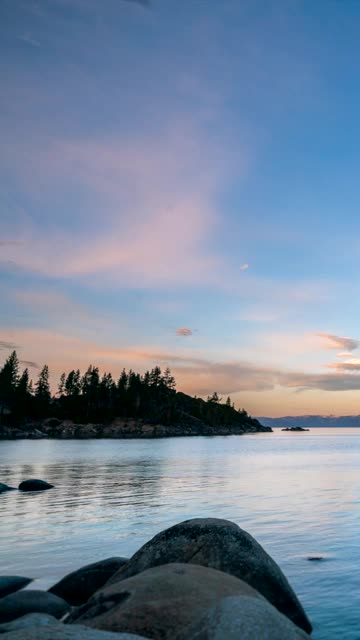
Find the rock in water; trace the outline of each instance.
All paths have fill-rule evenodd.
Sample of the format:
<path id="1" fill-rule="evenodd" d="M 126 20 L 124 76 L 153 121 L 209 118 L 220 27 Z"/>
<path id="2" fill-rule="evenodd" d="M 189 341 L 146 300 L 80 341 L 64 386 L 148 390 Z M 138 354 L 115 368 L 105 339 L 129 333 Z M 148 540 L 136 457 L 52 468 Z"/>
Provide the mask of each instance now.
<path id="1" fill-rule="evenodd" d="M 198 620 L 188 627 L 181 633 L 176 636 L 175 640 L 307 640 L 311 640 L 309 636 L 265 600 L 259 600 L 246 596 L 235 596 L 225 598 Z"/>
<path id="2" fill-rule="evenodd" d="M 53 488 L 54 485 L 52 485 L 42 480 L 36 479 L 30 479 L 20 483 L 19 487 L 18 487 L 20 491 L 40 491 L 47 490 Z"/>
<path id="3" fill-rule="evenodd" d="M 188 563 L 210 567 L 237 577 L 246 582 L 259 592 L 282 613 L 307 632 L 311 632 L 312 627 L 298 599 L 281 570 L 275 562 L 256 541 L 253 537 L 234 523 L 226 520 L 210 519 L 194 519 L 183 522 L 161 532 L 141 548 L 118 573 L 111 578 L 109 584 L 135 575 L 151 567 L 169 563 Z"/>
<path id="4" fill-rule="evenodd" d="M 97 630 L 78 625 L 65 625 L 58 623 L 57 625 L 45 627 L 43 626 L 20 630 L 7 633 L 1 636 L 1 640 L 148 640 L 137 635 L 125 633 L 114 633 Z"/>
<path id="5" fill-rule="evenodd" d="M 245 595 L 265 601 L 263 597 L 245 582 L 222 572 L 193 564 L 169 564 L 149 569 L 128 579 L 118 582 L 99 590 L 85 605 L 71 612 L 67 621 L 86 625 L 95 628 L 111 631 L 136 633 L 155 640 L 173 640 L 176 634 L 183 630 L 224 597 L 232 595 Z"/>
<path id="6" fill-rule="evenodd" d="M 0 493 L 2 493 L 15 490 L 15 488 L 13 487 L 8 486 L 7 484 L 1 483 L 0 484 Z"/>
<path id="7" fill-rule="evenodd" d="M 45 591 L 35 590 L 28 590 L 10 594 L 0 600 L 0 623 L 8 622 L 25 615 L 29 613 L 46 613 L 52 615 L 56 618 L 59 618 L 69 610 L 70 606 L 62 599 Z"/>
<path id="8" fill-rule="evenodd" d="M 23 588 L 29 584 L 32 580 L 32 579 L 20 576 L 0 576 L 0 599 Z"/>
<path id="9" fill-rule="evenodd" d="M 127 563 L 128 559 L 120 557 L 113 557 L 91 564 L 87 565 L 69 574 L 49 589 L 49 592 L 61 597 L 73 606 L 78 606 L 84 603 L 99 589 L 123 566 Z"/>

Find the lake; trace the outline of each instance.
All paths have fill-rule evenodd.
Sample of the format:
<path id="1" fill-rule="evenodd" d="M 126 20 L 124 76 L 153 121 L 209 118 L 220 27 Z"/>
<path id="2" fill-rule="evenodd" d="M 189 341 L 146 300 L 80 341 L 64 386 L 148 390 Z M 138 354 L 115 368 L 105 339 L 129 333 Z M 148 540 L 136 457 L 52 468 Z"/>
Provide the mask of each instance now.
<path id="1" fill-rule="evenodd" d="M 359 564 L 360 558 L 360 429 L 319 429 L 301 433 L 287 433 L 276 429 L 274 433 L 226 437 L 205 437 L 155 440 L 13 441 L 0 442 L 0 481 L 16 486 L 24 479 L 38 477 L 55 485 L 56 489 L 36 494 L 13 492 L 0 495 L 0 573 L 25 575 L 36 579 L 32 587 L 47 588 L 66 573 L 85 564 L 114 555 L 129 556 L 156 533 L 173 524 L 192 517 L 218 517 L 232 520 L 253 535 L 279 564 L 302 602 L 314 628 L 313 637 L 318 640 L 356 640 L 360 638 L 359 606 L 360 602 Z M 321 555 L 324 559 L 320 562 L 311 562 L 306 558 Z"/>

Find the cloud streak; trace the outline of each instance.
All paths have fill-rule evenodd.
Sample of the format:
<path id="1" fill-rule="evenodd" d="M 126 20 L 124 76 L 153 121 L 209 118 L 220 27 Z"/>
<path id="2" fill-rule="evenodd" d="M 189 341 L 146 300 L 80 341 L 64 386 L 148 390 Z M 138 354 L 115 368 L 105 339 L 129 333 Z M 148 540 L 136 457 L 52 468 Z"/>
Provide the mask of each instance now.
<path id="1" fill-rule="evenodd" d="M 341 337 L 331 334 L 321 332 L 316 334 L 318 336 L 322 339 L 327 349 L 341 349 L 345 351 L 350 352 L 356 350 L 360 345 L 360 341 L 347 337 Z"/>

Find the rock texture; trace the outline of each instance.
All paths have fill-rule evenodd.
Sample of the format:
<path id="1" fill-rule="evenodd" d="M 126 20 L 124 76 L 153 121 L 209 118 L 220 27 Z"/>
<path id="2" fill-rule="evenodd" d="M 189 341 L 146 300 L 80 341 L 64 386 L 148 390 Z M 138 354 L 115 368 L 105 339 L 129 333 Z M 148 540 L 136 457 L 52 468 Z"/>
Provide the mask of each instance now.
<path id="1" fill-rule="evenodd" d="M 78 606 L 84 603 L 99 589 L 123 566 L 127 563 L 128 559 L 120 557 L 112 557 L 85 566 L 69 574 L 49 589 L 49 592 L 54 594 L 60 597 L 73 606 Z"/>
<path id="2" fill-rule="evenodd" d="M 173 640 L 174 636 L 198 618 L 224 597 L 231 595 L 245 595 L 263 601 L 262 596 L 244 582 L 234 577 L 209 568 L 188 564 L 169 564 L 150 569 L 130 578 L 101 589 L 84 605 L 71 613 L 67 621 L 74 622 L 109 631 L 125 631 L 138 634 L 156 640 Z"/>
<path id="3" fill-rule="evenodd" d="M 45 613 L 30 613 L 26 615 L 7 623 L 0 624 L 0 633 L 2 633 L 35 627 L 45 626 L 57 624 L 61 624 L 55 617 Z"/>
<path id="4" fill-rule="evenodd" d="M 305 632 L 295 625 L 266 601 L 256 599 L 246 596 L 238 597 L 237 596 L 225 598 L 198 620 L 176 636 L 175 640 L 305 640 L 311 638 Z"/>
<path id="5" fill-rule="evenodd" d="M 57 618 L 59 618 L 68 611 L 70 607 L 65 601 L 58 597 L 45 591 L 35 590 L 29 590 L 13 593 L 5 597 L 0 600 L 0 623 L 9 622 L 15 619 L 30 613 L 47 613 Z"/>
<path id="6" fill-rule="evenodd" d="M 29 584 L 33 580 L 27 577 L 17 576 L 0 576 L 0 599 L 23 588 Z"/>
<path id="7" fill-rule="evenodd" d="M 36 479 L 30 479 L 24 481 L 20 483 L 19 487 L 18 487 L 20 491 L 40 491 L 47 490 L 53 488 L 54 485 L 52 485 L 42 480 Z"/>
<path id="8" fill-rule="evenodd" d="M 109 583 L 115 583 L 135 575 L 149 568 L 168 563 L 190 563 L 219 570 L 243 580 L 259 592 L 282 613 L 307 632 L 311 632 L 312 628 L 299 601 L 280 568 L 256 541 L 252 536 L 232 522 L 218 519 L 193 519 L 178 524 L 160 533 L 142 547 L 118 573 L 113 576 Z"/>
<path id="9" fill-rule="evenodd" d="M 50 626 L 46 627 L 42 626 L 19 630 L 1 635 L 1 640 L 148 640 L 137 635 L 125 633 L 113 633 L 76 625 L 63 625 L 59 622 L 58 625 Z"/>

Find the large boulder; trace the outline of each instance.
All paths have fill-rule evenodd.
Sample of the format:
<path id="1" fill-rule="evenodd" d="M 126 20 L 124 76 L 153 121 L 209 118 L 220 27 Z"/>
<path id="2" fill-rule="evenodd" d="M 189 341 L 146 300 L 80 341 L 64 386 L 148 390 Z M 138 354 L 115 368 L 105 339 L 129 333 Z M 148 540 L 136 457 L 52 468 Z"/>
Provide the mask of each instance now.
<path id="1" fill-rule="evenodd" d="M 49 589 L 49 592 L 61 597 L 73 606 L 78 606 L 84 603 L 114 575 L 129 560 L 121 557 L 112 557 L 85 566 L 69 574 Z"/>
<path id="2" fill-rule="evenodd" d="M 19 576 L 0 576 L 0 599 L 23 588 L 29 584 L 33 580 L 30 578 Z"/>
<path id="3" fill-rule="evenodd" d="M 194 519 L 182 522 L 158 534 L 141 548 L 117 574 L 110 580 L 110 584 L 135 575 L 151 567 L 169 563 L 188 563 L 211 567 L 242 579 L 259 592 L 282 613 L 307 632 L 311 632 L 312 627 L 296 595 L 279 567 L 251 535 L 232 522 L 225 520 L 208 518 L 210 519 Z"/>
<path id="4" fill-rule="evenodd" d="M 47 490 L 53 488 L 54 485 L 49 484 L 45 481 L 37 479 L 30 479 L 20 483 L 19 487 L 18 487 L 20 491 L 40 491 Z"/>
<path id="5" fill-rule="evenodd" d="M 109 631 L 127 631 L 157 640 L 173 640 L 174 636 L 194 621 L 224 597 L 231 595 L 245 595 L 263 600 L 262 596 L 244 582 L 234 577 L 212 569 L 190 564 L 170 564 L 149 569 L 135 576 L 99 590 L 88 602 L 77 610 L 72 611 L 67 621 L 74 622 Z"/>
<path id="6" fill-rule="evenodd" d="M 11 491 L 16 489 L 13 487 L 8 486 L 7 484 L 3 483 L 0 482 L 0 493 Z"/>
<path id="7" fill-rule="evenodd" d="M 268 602 L 246 596 L 234 596 L 225 598 L 177 636 L 174 640 L 305 640 L 311 638 L 305 632 L 295 625 Z"/>
<path id="8" fill-rule="evenodd" d="M 58 619 L 70 609 L 69 604 L 59 597 L 45 591 L 37 590 L 26 590 L 11 594 L 5 597 L 0 600 L 0 623 L 9 622 L 15 619 L 30 613 L 48 613 Z"/>
<path id="9" fill-rule="evenodd" d="M 113 633 L 90 628 L 78 625 L 65 625 L 58 623 L 57 625 L 45 627 L 44 626 L 36 627 L 14 631 L 2 635 L 0 640 L 148 640 L 137 635 L 125 633 Z"/>

